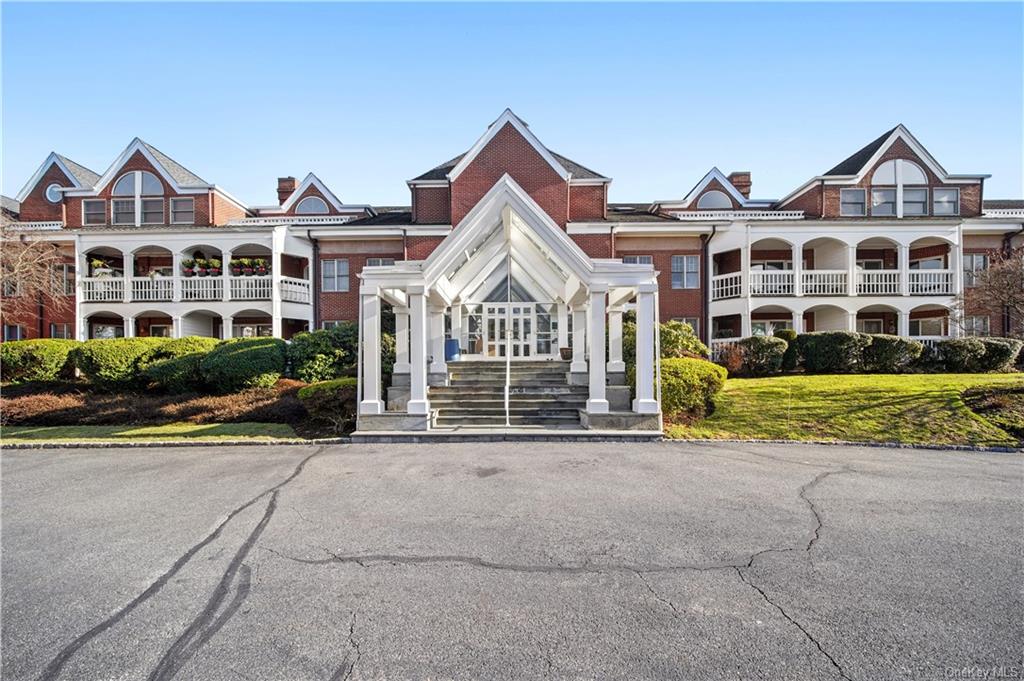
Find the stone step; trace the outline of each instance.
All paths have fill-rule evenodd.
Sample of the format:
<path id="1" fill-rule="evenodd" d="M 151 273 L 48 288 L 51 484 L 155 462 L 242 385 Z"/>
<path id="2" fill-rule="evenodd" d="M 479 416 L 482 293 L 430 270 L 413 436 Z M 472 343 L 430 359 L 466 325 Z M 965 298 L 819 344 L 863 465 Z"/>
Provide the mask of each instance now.
<path id="1" fill-rule="evenodd" d="M 439 414 L 434 422 L 439 426 L 457 426 L 472 427 L 489 425 L 500 426 L 505 424 L 505 415 L 495 415 L 457 416 L 447 417 Z M 574 416 L 564 416 L 510 415 L 509 422 L 513 425 L 540 425 L 549 426 L 576 425 L 580 423 L 578 415 Z"/>
<path id="2" fill-rule="evenodd" d="M 438 409 L 453 408 L 504 408 L 504 399 L 500 397 L 476 398 L 431 396 L 429 400 L 432 407 Z M 563 398 L 545 398 L 531 397 L 527 399 L 509 399 L 509 408 L 585 408 L 586 396 L 567 396 Z"/>
<path id="3" fill-rule="evenodd" d="M 509 411 L 510 417 L 565 417 L 579 420 L 579 407 L 555 407 L 551 408 L 543 407 L 520 407 L 510 406 Z M 493 407 L 481 407 L 474 405 L 462 407 L 439 407 L 438 412 L 438 417 L 449 418 L 459 417 L 494 416 L 504 417 L 505 411 L 503 405 L 497 405 Z"/>
<path id="4" fill-rule="evenodd" d="M 433 386 L 428 389 L 428 397 L 438 397 L 489 398 L 504 396 L 504 383 L 495 385 L 441 386 Z M 528 398 L 550 396 L 581 396 L 586 398 L 589 393 L 587 386 L 564 385 L 536 386 L 510 386 L 510 398 Z"/>
<path id="5" fill-rule="evenodd" d="M 567 370 L 571 362 L 558 360 L 514 360 L 510 364 L 513 369 L 518 368 L 553 368 L 555 367 Z M 504 370 L 507 364 L 503 361 L 461 360 L 447 363 L 449 368 L 467 367 L 496 368 Z"/>
<path id="6" fill-rule="evenodd" d="M 476 379 L 456 379 L 449 382 L 449 387 L 462 387 L 489 386 L 505 388 L 506 382 L 504 378 L 499 379 L 474 378 Z M 510 386 L 527 388 L 532 387 L 546 387 L 567 386 L 565 379 L 542 379 L 520 380 L 513 379 L 508 382 Z"/>

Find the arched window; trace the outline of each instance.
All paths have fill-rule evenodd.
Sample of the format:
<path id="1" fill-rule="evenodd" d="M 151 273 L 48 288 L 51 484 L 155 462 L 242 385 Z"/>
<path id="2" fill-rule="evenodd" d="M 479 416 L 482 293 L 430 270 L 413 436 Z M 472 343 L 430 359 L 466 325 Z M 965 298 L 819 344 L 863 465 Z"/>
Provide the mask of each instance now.
<path id="1" fill-rule="evenodd" d="M 871 204 L 873 216 L 893 216 L 898 217 L 927 215 L 928 199 L 928 177 L 922 168 L 912 161 L 905 159 L 893 159 L 880 164 L 872 176 Z"/>
<path id="2" fill-rule="evenodd" d="M 698 209 L 712 210 L 721 209 L 731 209 L 733 206 L 732 202 L 726 194 L 717 190 L 712 190 L 703 194 L 699 199 L 697 205 Z"/>
<path id="3" fill-rule="evenodd" d="M 133 171 L 125 174 L 116 181 L 111 193 L 115 197 L 112 201 L 113 224 L 158 224 L 164 222 L 164 186 L 157 176 L 147 171 Z"/>
<path id="4" fill-rule="evenodd" d="M 160 181 L 154 174 L 147 171 L 137 171 L 127 173 L 120 178 L 115 184 L 111 194 L 115 196 L 136 196 L 136 183 L 139 175 L 141 177 L 141 196 L 162 196 L 164 192 L 163 184 Z"/>
<path id="5" fill-rule="evenodd" d="M 298 203 L 295 209 L 295 214 L 303 214 L 320 215 L 327 214 L 329 211 L 327 204 L 323 199 L 317 196 L 307 196 Z"/>

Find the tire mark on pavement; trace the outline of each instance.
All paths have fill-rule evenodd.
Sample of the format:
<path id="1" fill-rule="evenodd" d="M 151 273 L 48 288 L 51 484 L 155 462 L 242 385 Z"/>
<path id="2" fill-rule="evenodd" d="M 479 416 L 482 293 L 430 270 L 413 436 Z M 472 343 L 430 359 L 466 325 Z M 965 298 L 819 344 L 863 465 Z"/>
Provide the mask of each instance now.
<path id="1" fill-rule="evenodd" d="M 323 451 L 324 447 L 320 447 L 300 462 L 289 476 L 279 483 L 261 492 L 233 510 L 216 526 L 212 532 L 190 548 L 175 561 L 172 566 L 130 602 L 96 625 L 76 638 L 62 649 L 50 662 L 39 677 L 40 681 L 49 681 L 58 678 L 69 659 L 83 647 L 121 621 L 140 605 L 154 596 L 201 550 L 219 537 L 226 526 L 238 515 L 256 503 L 262 498 L 279 490 L 296 478 L 302 471 L 308 462 Z"/>

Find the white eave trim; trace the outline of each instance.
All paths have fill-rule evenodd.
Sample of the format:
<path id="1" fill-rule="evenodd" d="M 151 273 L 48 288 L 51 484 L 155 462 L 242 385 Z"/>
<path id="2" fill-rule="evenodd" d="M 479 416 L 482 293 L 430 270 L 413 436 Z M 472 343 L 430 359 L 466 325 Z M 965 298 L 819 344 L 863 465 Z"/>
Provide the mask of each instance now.
<path id="1" fill-rule="evenodd" d="M 446 188 L 450 185 L 448 180 L 442 179 L 444 180 L 411 180 L 407 181 L 407 185 L 411 187 L 436 188 Z"/>
<path id="2" fill-rule="evenodd" d="M 498 119 L 491 124 L 486 131 L 448 174 L 448 180 L 454 182 L 461 173 L 466 169 L 482 150 L 506 124 L 512 125 L 557 173 L 564 180 L 569 181 L 572 175 L 563 167 L 520 119 L 509 109 L 505 109 Z"/>
<path id="3" fill-rule="evenodd" d="M 611 183 L 611 178 L 605 178 L 574 178 L 570 179 L 569 184 L 572 186 L 597 186 Z"/>
<path id="4" fill-rule="evenodd" d="M 127 161 L 136 151 L 140 152 L 150 164 L 167 182 L 178 194 L 195 194 L 204 193 L 214 188 L 215 185 L 206 184 L 188 185 L 182 185 L 178 183 L 164 166 L 155 157 L 148 149 L 146 145 L 140 138 L 136 137 L 120 154 L 92 188 L 87 192 L 80 194 L 76 192 L 75 195 L 96 195 L 114 179 Z"/>
<path id="5" fill-rule="evenodd" d="M 315 187 L 321 194 L 325 198 L 329 201 L 334 209 L 338 211 L 343 210 L 343 204 L 326 186 L 314 173 L 310 172 L 290 195 L 287 200 L 278 207 L 278 211 L 283 213 L 288 211 L 299 199 L 306 190 L 311 186 Z"/>
<path id="6" fill-rule="evenodd" d="M 446 237 L 452 230 L 452 226 L 440 226 L 434 225 L 427 227 L 410 226 L 357 227 L 328 229 L 324 228 L 315 228 L 306 230 L 308 235 L 312 238 L 323 239 L 327 240 L 332 239 L 342 240 L 376 238 L 401 238 L 405 236 L 429 236 Z"/>
<path id="7" fill-rule="evenodd" d="M 645 223 L 641 222 L 621 223 L 587 223 L 583 222 L 567 224 L 566 230 L 569 235 L 620 234 L 647 234 L 670 235 L 677 234 L 684 235 L 703 234 L 710 233 L 712 224 L 728 224 L 728 219 L 716 222 L 709 222 L 702 224 L 692 224 L 659 222 Z"/>
<path id="8" fill-rule="evenodd" d="M 51 152 L 17 195 L 16 200 L 20 203 L 24 201 L 35 187 L 52 164 L 56 164 L 60 169 L 74 185 L 75 188 L 81 188 L 81 184 L 74 175 L 67 167 L 56 152 Z"/>

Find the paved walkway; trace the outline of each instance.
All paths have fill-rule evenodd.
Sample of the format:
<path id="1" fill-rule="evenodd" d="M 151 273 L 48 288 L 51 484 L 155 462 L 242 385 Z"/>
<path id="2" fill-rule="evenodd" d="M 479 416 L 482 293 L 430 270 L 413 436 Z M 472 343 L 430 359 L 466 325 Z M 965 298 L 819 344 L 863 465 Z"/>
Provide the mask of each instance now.
<path id="1" fill-rule="evenodd" d="M 842 447 L 660 443 L 463 444 L 112 450 L 9 451 L 2 454 L 2 674 L 4 679 L 276 679 L 418 678 L 943 679 L 975 668 L 1021 674 L 1024 486 L 1020 456 Z"/>

